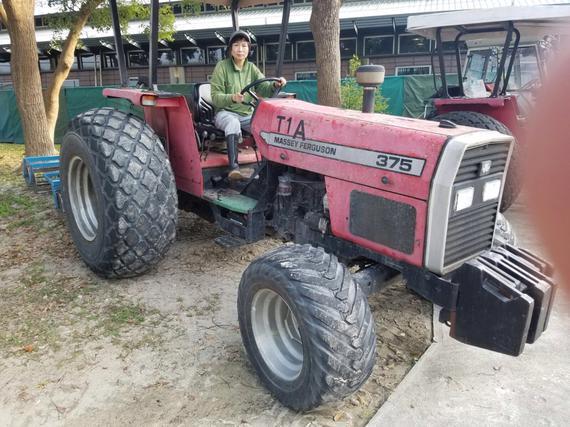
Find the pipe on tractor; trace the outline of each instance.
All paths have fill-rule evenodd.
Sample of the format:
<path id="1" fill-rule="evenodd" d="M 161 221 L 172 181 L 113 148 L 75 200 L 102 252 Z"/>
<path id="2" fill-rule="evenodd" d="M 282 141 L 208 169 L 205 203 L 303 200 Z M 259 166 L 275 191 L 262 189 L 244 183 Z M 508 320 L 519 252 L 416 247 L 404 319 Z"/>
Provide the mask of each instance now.
<path id="1" fill-rule="evenodd" d="M 385 73 L 385 68 L 381 65 L 361 65 L 356 72 L 356 80 L 359 85 L 363 86 L 363 102 L 362 113 L 373 113 L 375 104 L 375 93 L 379 85 L 383 84 Z"/>

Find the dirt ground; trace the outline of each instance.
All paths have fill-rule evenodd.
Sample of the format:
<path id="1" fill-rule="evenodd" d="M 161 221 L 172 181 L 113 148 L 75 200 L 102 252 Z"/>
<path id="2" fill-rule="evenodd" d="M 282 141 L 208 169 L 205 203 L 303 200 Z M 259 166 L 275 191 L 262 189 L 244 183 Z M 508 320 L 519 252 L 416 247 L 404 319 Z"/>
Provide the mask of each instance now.
<path id="1" fill-rule="evenodd" d="M 22 148 L 0 143 L 0 425 L 63 425 L 118 424 L 232 425 L 359 426 L 367 423 L 428 346 L 431 339 L 431 305 L 407 290 L 401 280 L 395 280 L 386 290 L 369 298 L 376 324 L 378 351 L 374 373 L 361 390 L 343 401 L 327 405 L 307 413 L 296 413 L 284 407 L 262 387 L 248 361 L 242 345 L 238 326 L 236 302 L 239 279 L 246 266 L 257 256 L 282 243 L 271 239 L 237 249 L 223 249 L 212 242 L 220 233 L 216 228 L 191 214 L 181 213 L 176 241 L 165 260 L 144 277 L 117 281 L 103 280 L 91 273 L 81 261 L 68 235 L 63 218 L 52 206 L 48 194 L 37 194 L 25 187 L 16 171 Z"/>

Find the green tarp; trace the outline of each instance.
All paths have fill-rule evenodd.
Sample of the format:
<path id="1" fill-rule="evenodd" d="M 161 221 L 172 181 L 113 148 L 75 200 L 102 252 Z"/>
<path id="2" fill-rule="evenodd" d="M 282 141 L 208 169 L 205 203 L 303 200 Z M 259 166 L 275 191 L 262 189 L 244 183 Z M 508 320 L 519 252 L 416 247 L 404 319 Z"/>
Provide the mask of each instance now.
<path id="1" fill-rule="evenodd" d="M 388 113 L 393 115 L 413 117 L 420 117 L 424 110 L 424 100 L 432 96 L 434 92 L 432 76 L 409 76 L 403 77 L 391 76 L 386 78 L 381 88 L 381 92 L 388 102 Z M 128 101 L 121 99 L 107 99 L 102 94 L 102 87 L 80 87 L 78 88 L 66 88 L 61 91 L 60 100 L 60 111 L 56 128 L 56 141 L 60 141 L 67 128 L 70 119 L 82 112 L 92 108 L 109 106 L 132 112 L 142 118 L 142 109 L 132 106 Z M 23 134 L 14 93 L 9 89 L 8 91 L 0 91 L 0 142 L 10 142 L 23 143 Z M 299 99 L 315 103 L 317 99 L 317 83 L 313 80 L 306 80 L 302 81 L 289 81 L 285 89 L 288 92 L 295 92 Z M 181 93 L 187 95 L 191 94 L 193 89 L 192 83 L 182 85 L 160 85 L 159 88 L 164 91 Z"/>
<path id="2" fill-rule="evenodd" d="M 66 131 L 69 121 L 78 114 L 93 108 L 108 107 L 112 107 L 127 111 L 132 112 L 142 118 L 142 109 L 134 106 L 128 101 L 123 99 L 105 98 L 102 93 L 103 87 L 81 87 L 79 88 L 66 88 L 62 90 L 60 98 L 60 111 L 56 127 L 56 141 L 59 141 Z"/>
<path id="3" fill-rule="evenodd" d="M 12 142 L 23 143 L 23 131 L 21 127 L 20 118 L 17 106 L 15 95 L 13 91 L 8 91 L 2 90 L 0 93 L 0 142 Z"/>
<path id="4" fill-rule="evenodd" d="M 388 101 L 388 108 L 387 113 L 394 115 L 401 115 L 404 110 L 404 77 L 386 77 L 381 89 L 381 93 Z M 317 80 L 303 80 L 301 81 L 291 81 L 287 83 L 285 91 L 296 93 L 298 99 L 304 100 L 310 102 L 317 103 Z"/>
<path id="5" fill-rule="evenodd" d="M 388 108 L 387 113 L 394 115 L 400 116 L 404 113 L 405 97 L 405 88 L 406 78 L 393 76 L 395 77 L 386 77 L 384 82 L 381 87 L 381 95 L 388 100 Z"/>
<path id="6" fill-rule="evenodd" d="M 433 75 L 422 75 L 420 76 L 405 76 L 404 95 L 405 101 L 403 107 L 402 115 L 407 117 L 424 118 L 425 101 L 432 97 L 436 92 L 434 85 Z M 448 75 L 447 77 L 449 85 L 457 85 L 457 75 Z M 437 87 L 440 87 L 441 83 L 438 76 L 436 80 Z"/>

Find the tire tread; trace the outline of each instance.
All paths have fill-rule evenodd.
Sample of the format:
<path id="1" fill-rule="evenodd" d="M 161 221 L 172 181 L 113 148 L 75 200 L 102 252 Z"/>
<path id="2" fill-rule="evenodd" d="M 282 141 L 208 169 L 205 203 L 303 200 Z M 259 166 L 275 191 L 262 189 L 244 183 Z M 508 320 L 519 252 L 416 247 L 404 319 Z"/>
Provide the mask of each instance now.
<path id="1" fill-rule="evenodd" d="M 78 134 L 87 145 L 93 158 L 97 176 L 101 185 L 101 194 L 103 199 L 105 230 L 103 253 L 95 263 L 89 266 L 98 274 L 108 278 L 131 277 L 144 273 L 164 256 L 175 238 L 177 218 L 177 195 L 170 163 L 158 136 L 143 122 L 132 114 L 111 108 L 96 108 L 78 115 L 71 122 L 69 131 Z"/>
<path id="2" fill-rule="evenodd" d="M 254 357 L 252 349 L 248 348 L 250 341 L 244 337 L 246 348 L 258 373 L 265 384 L 284 404 L 297 410 L 307 410 L 327 401 L 342 398 L 357 390 L 368 378 L 372 371 L 375 359 L 376 339 L 373 320 L 366 297 L 358 285 L 353 281 L 347 268 L 337 260 L 336 256 L 327 253 L 321 248 L 316 248 L 309 245 L 287 245 L 268 253 L 254 261 L 245 271 L 240 284 L 240 291 L 238 295 L 238 310 L 240 314 L 240 327 L 243 335 L 246 328 L 243 322 L 243 289 L 254 277 L 267 277 L 275 274 L 285 276 L 287 285 L 287 294 L 291 296 L 304 315 L 303 320 L 313 351 L 311 356 L 313 363 L 312 381 L 306 390 L 299 390 L 291 395 L 275 388 L 271 381 L 267 380 Z"/>

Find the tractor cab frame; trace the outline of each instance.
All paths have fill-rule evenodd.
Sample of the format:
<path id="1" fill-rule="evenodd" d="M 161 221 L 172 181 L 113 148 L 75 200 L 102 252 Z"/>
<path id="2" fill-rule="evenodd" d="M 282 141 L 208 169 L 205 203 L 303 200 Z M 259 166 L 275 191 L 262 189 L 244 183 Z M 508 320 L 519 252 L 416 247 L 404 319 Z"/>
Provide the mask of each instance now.
<path id="1" fill-rule="evenodd" d="M 437 99 L 466 98 L 465 84 L 470 64 L 463 66 L 461 46 L 466 43 L 469 49 L 495 48 L 498 55 L 498 60 L 493 81 L 483 81 L 488 84 L 486 96 L 470 97 L 479 100 L 483 98 L 493 98 L 504 97 L 509 94 L 509 85 L 519 48 L 543 41 L 545 37 L 569 33 L 566 25 L 570 16 L 570 6 L 538 6 L 534 7 L 496 8 L 458 11 L 412 16 L 408 20 L 407 31 L 423 36 L 436 42 L 435 52 L 437 56 L 442 86 L 437 91 Z M 445 59 L 445 44 L 452 44 L 455 57 L 455 72 L 458 78 L 458 86 L 450 86 L 448 82 L 448 70 Z M 539 66 L 542 74 L 542 62 Z"/>

